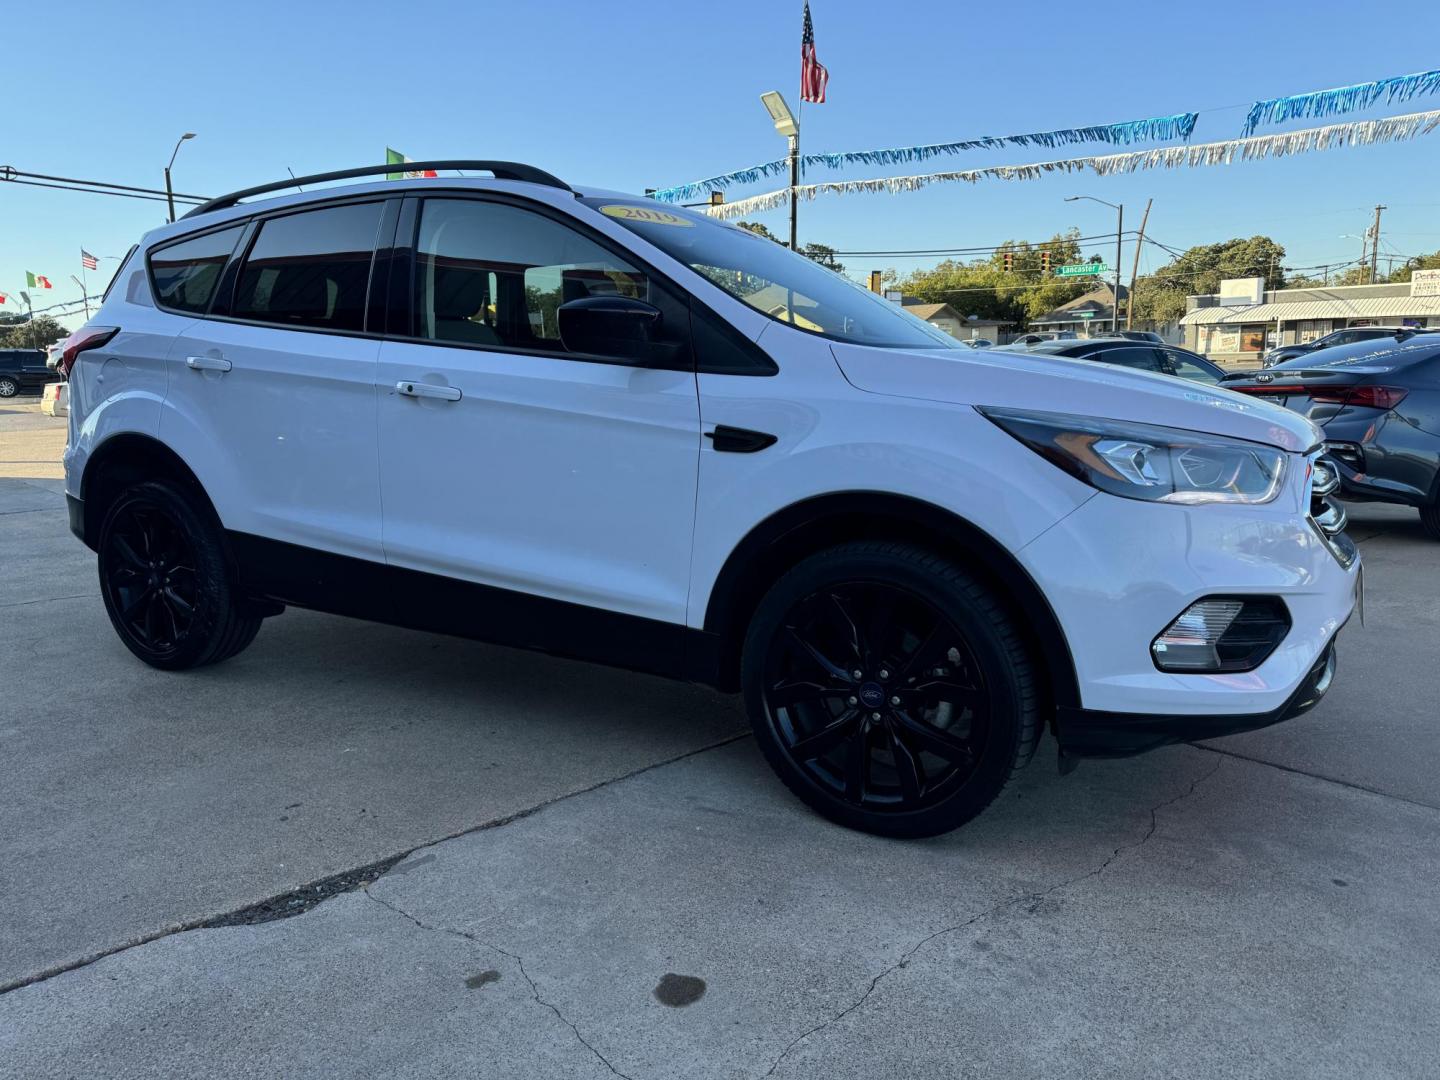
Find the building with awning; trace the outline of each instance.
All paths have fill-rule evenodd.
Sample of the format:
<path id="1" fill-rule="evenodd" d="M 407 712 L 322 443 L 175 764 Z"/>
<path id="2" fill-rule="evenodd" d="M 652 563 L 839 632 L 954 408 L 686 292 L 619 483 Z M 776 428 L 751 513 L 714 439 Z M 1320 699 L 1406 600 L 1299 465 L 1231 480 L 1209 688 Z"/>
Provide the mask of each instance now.
<path id="1" fill-rule="evenodd" d="M 1114 288 L 1102 286 L 1086 293 L 1045 314 L 1029 320 L 1029 329 L 1033 331 L 1072 331 L 1083 337 L 1108 333 L 1114 329 Z M 1122 285 L 1120 289 L 1122 308 L 1128 297 L 1128 290 Z"/>
<path id="2" fill-rule="evenodd" d="M 1266 350 L 1284 345 L 1306 343 L 1336 330 L 1355 326 L 1440 327 L 1440 275 L 1432 277 L 1433 272 L 1417 271 L 1412 281 L 1387 284 L 1275 290 L 1262 290 L 1259 278 L 1222 283 L 1222 293 L 1189 297 L 1181 323 L 1185 346 L 1217 362 L 1243 366 L 1256 363 Z"/>

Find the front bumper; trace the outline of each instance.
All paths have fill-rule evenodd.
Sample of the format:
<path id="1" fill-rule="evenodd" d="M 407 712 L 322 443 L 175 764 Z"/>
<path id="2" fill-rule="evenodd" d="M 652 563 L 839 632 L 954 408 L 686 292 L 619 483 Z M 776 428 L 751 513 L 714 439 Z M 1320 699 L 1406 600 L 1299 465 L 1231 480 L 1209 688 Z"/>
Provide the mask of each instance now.
<path id="1" fill-rule="evenodd" d="M 1069 644 L 1081 699 L 1056 712 L 1056 736 L 1066 754 L 1124 754 L 1171 742 L 1264 726 L 1297 714 L 1329 661 L 1335 636 L 1356 608 L 1362 563 L 1350 538 L 1325 531 L 1344 526 L 1341 514 L 1317 522 L 1295 491 L 1268 506 L 1171 506 L 1097 495 L 1019 552 L 1019 557 L 1046 595 Z M 1291 629 L 1266 660 L 1252 671 L 1209 674 L 1182 674 L 1159 671 L 1149 649 L 1157 634 L 1195 601 L 1216 596 L 1254 595 L 1279 597 L 1291 615 Z"/>
<path id="2" fill-rule="evenodd" d="M 1150 716 L 1085 709 L 1060 709 L 1057 714 L 1061 750 L 1070 757 L 1113 758 L 1131 756 L 1169 744 L 1214 738 L 1263 728 L 1300 716 L 1318 704 L 1330 687 L 1336 668 L 1336 650 L 1333 639 L 1307 676 L 1283 705 L 1271 712 L 1244 714 Z"/>

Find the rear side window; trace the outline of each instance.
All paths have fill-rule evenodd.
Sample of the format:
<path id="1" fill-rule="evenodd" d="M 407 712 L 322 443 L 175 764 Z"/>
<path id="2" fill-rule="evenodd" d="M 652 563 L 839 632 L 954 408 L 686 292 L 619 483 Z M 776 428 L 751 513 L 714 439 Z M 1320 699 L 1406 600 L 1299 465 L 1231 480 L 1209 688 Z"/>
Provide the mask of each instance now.
<path id="1" fill-rule="evenodd" d="M 1145 371 L 1158 372 L 1162 370 L 1156 350 L 1150 347 L 1136 346 L 1101 350 L 1094 357 L 1106 363 Z"/>
<path id="2" fill-rule="evenodd" d="M 195 314 L 204 314 L 209 308 L 222 272 L 234 249 L 244 228 L 238 227 L 207 234 L 152 252 L 149 259 L 152 288 L 158 305 L 163 308 Z"/>
<path id="3" fill-rule="evenodd" d="M 371 202 L 302 212 L 264 220 L 241 270 L 232 315 L 238 319 L 351 332 L 364 330 L 365 308 L 372 260 L 383 203 Z"/>

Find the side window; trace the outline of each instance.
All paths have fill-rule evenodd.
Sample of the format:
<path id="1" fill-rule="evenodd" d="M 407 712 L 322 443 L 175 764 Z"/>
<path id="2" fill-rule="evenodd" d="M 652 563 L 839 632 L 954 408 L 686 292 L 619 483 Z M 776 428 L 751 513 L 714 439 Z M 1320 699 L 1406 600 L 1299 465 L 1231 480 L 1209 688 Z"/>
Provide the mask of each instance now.
<path id="1" fill-rule="evenodd" d="M 221 274 L 244 228 L 238 226 L 185 241 L 151 252 L 149 260 L 151 282 L 157 304 L 163 308 L 201 315 L 208 310 Z"/>
<path id="2" fill-rule="evenodd" d="M 664 340 L 685 341 L 686 309 L 637 268 L 571 228 L 544 215 L 505 203 L 458 199 L 429 199 L 423 202 L 416 253 L 415 334 L 424 339 L 470 345 L 558 353 L 566 352 L 559 330 L 559 308 L 566 303 L 584 298 L 618 296 L 649 302 L 663 311 L 659 332 Z"/>
<path id="3" fill-rule="evenodd" d="M 371 265 L 383 203 L 369 202 L 302 212 L 264 220 L 241 270 L 233 312 L 236 318 L 341 331 L 363 331 Z"/>
<path id="4" fill-rule="evenodd" d="M 1200 383 L 1215 385 L 1219 380 L 1213 372 L 1195 361 L 1179 350 L 1168 349 L 1164 351 L 1166 361 L 1171 373 L 1179 377 Z"/>
<path id="5" fill-rule="evenodd" d="M 1101 351 L 1096 358 L 1108 363 L 1146 371 L 1157 372 L 1162 370 L 1157 357 L 1157 352 L 1154 348 L 1138 346 L 1126 346 Z"/>

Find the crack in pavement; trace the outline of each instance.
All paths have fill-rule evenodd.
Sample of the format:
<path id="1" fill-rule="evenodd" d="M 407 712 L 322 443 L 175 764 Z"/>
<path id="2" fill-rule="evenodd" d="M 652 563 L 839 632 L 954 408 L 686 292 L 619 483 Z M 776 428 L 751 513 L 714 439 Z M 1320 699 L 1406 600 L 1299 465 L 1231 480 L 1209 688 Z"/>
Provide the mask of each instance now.
<path id="1" fill-rule="evenodd" d="M 83 598 L 98 598 L 100 593 L 86 593 L 82 594 L 72 594 L 55 597 L 38 598 L 30 600 L 11 602 L 0 604 L 0 609 L 24 606 Z"/>
<path id="2" fill-rule="evenodd" d="M 1214 776 L 1225 760 L 1220 758 L 1214 767 L 1193 781 L 1185 791 L 1151 807 L 1149 827 L 1138 840 L 1118 846 L 1098 866 L 1039 891 L 1028 892 L 1002 900 L 981 912 L 960 923 L 935 931 L 921 939 L 902 954 L 898 960 L 873 977 L 862 995 L 834 1016 L 812 1027 L 790 1042 L 761 1076 L 762 1080 L 775 1072 L 796 1047 L 818 1033 L 834 1025 L 866 1003 L 882 981 L 897 971 L 907 967 L 912 958 L 927 945 L 940 938 L 967 928 L 993 915 L 1022 903 L 1037 903 L 1076 884 L 1099 876 L 1122 855 L 1142 848 L 1156 833 L 1158 826 L 1158 812 L 1190 797 L 1200 785 Z"/>
<path id="3" fill-rule="evenodd" d="M 492 951 L 513 961 L 529 987 L 534 1001 L 548 1009 L 571 1030 L 577 1040 L 612 1074 L 627 1080 L 634 1080 L 615 1067 L 579 1030 L 576 1024 L 567 1018 L 554 1003 L 541 996 L 537 983 L 527 970 L 520 956 L 482 939 L 470 932 L 441 926 L 428 925 L 397 905 L 374 895 L 367 885 L 360 890 L 370 900 L 403 918 L 422 930 L 461 938 L 473 944 Z"/>

